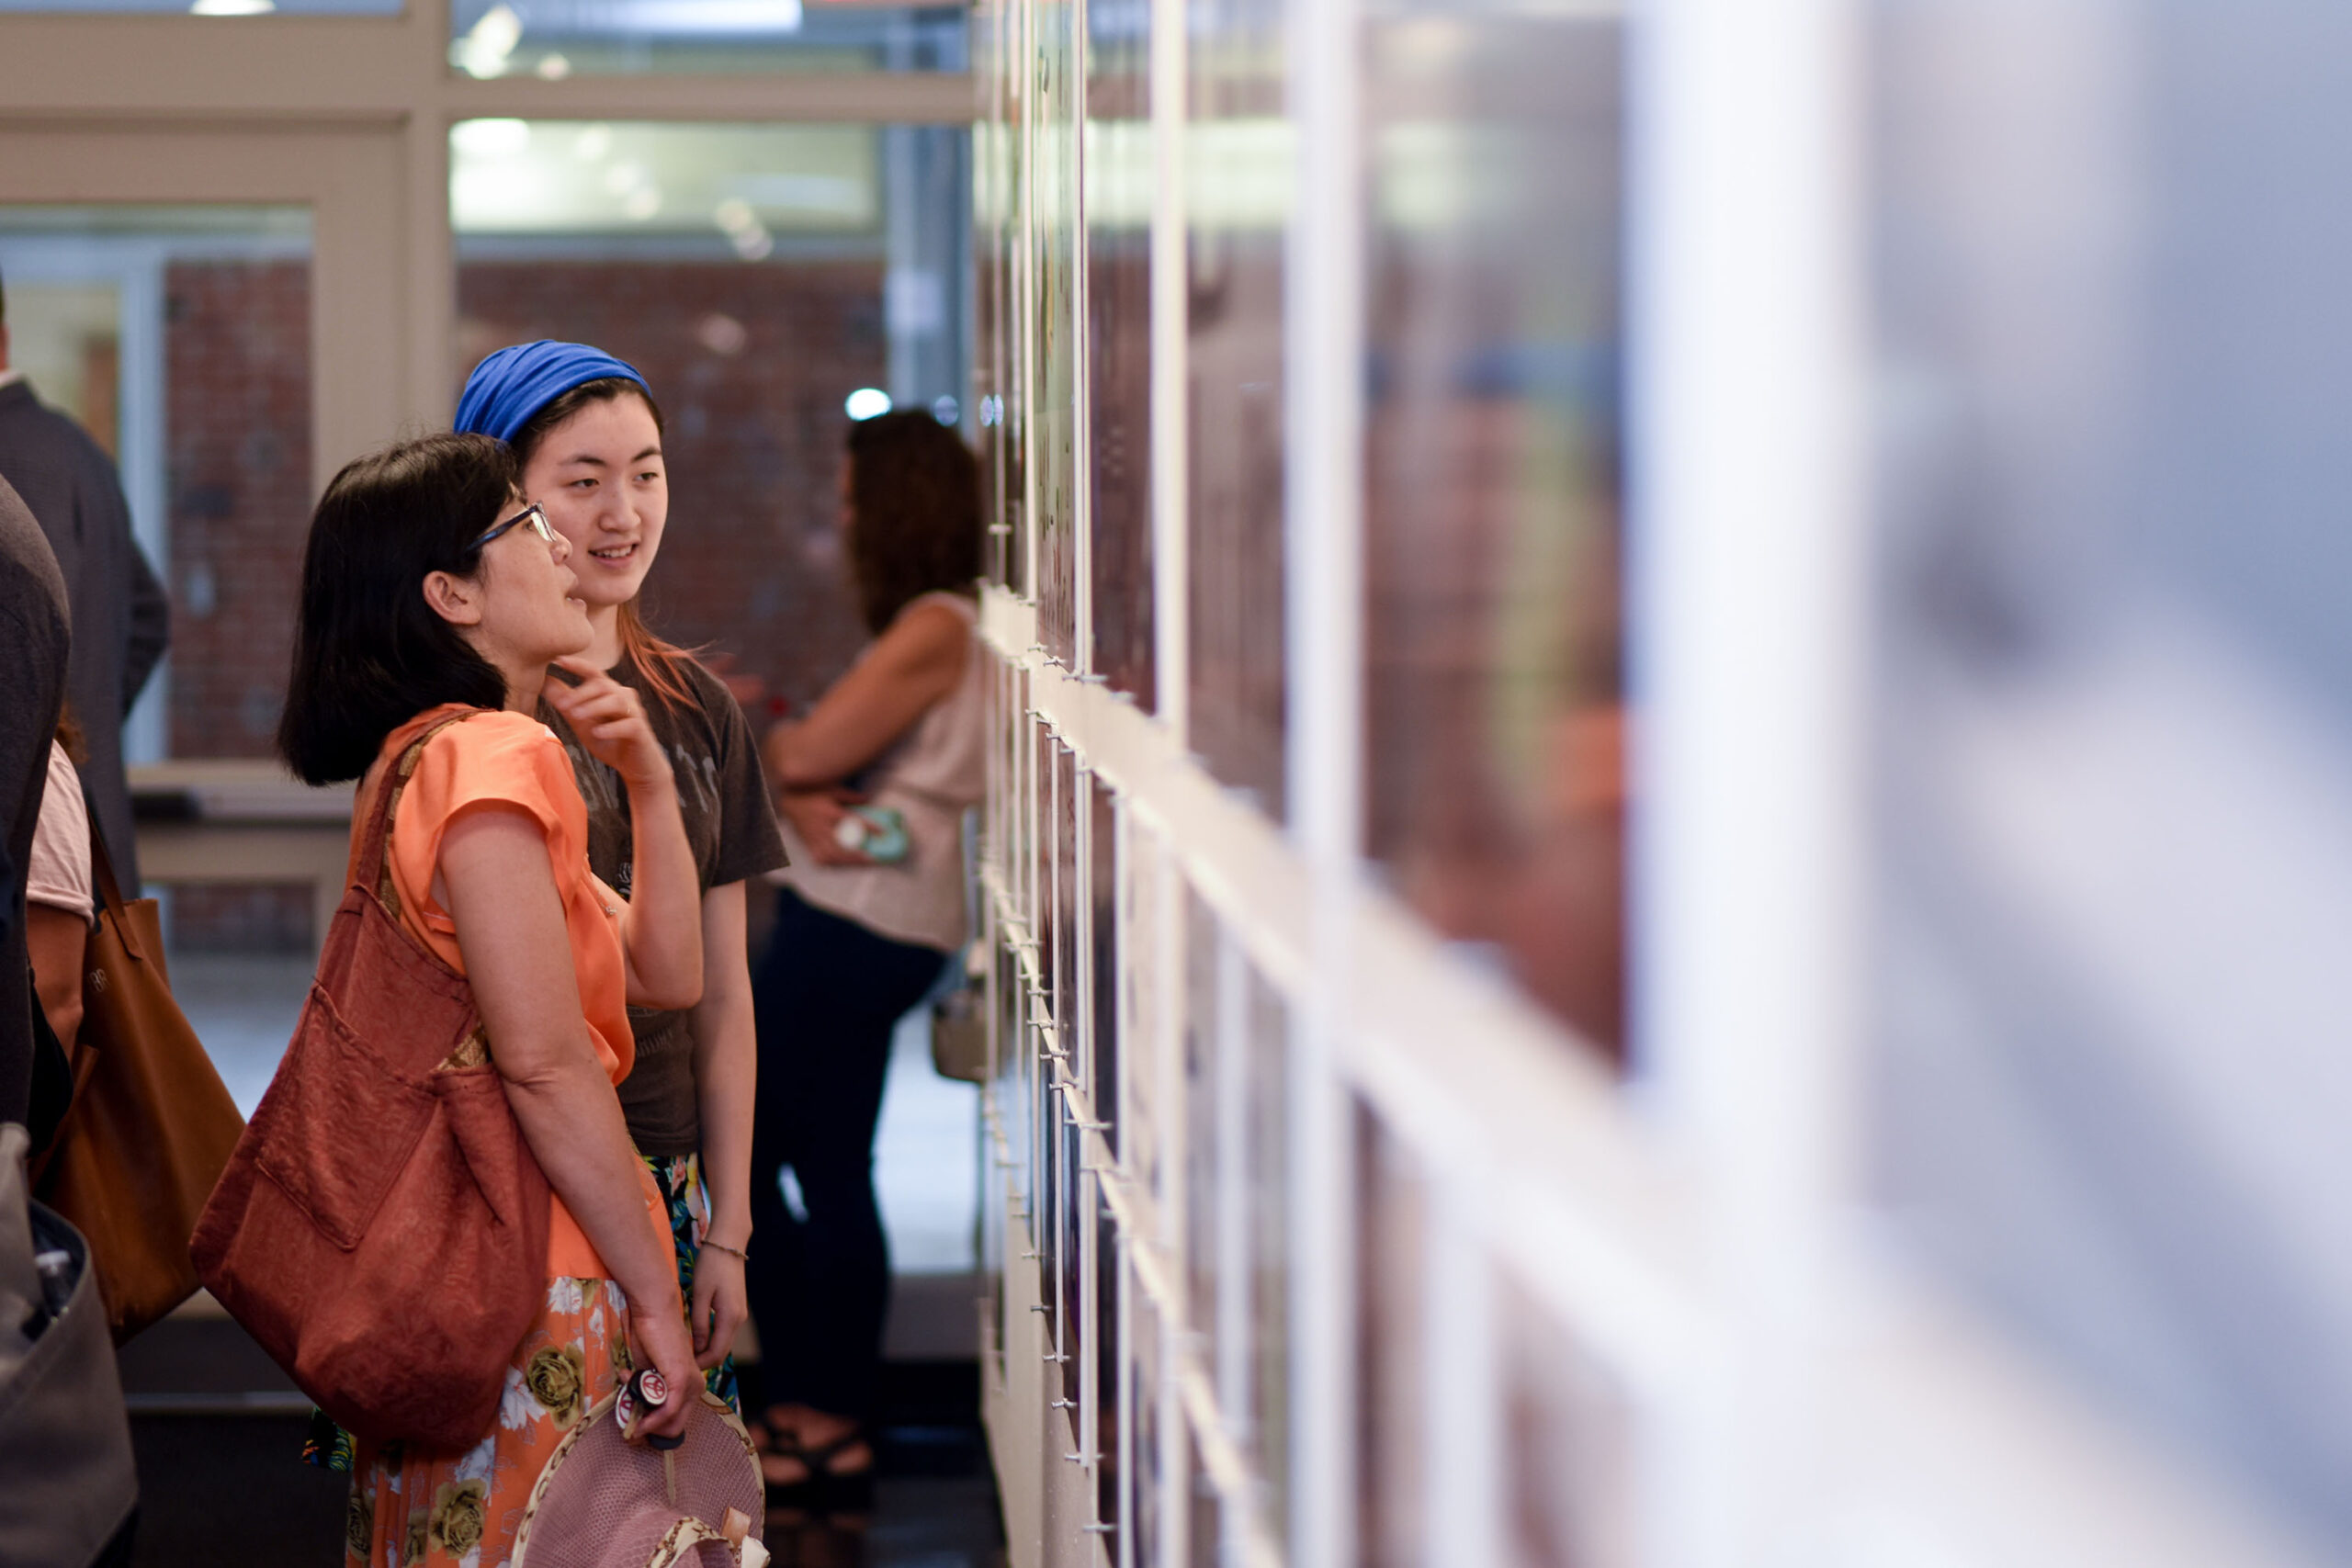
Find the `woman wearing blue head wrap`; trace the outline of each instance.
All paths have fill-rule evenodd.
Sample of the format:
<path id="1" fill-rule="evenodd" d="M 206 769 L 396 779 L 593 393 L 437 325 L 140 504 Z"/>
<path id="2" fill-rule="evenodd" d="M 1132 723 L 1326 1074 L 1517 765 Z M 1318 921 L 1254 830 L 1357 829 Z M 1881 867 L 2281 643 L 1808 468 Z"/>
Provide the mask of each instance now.
<path id="1" fill-rule="evenodd" d="M 650 410 L 650 387 L 634 367 L 590 345 L 542 340 L 498 350 L 477 365 L 461 394 L 454 423 L 459 432 L 488 434 L 513 446 L 527 426 L 560 397 L 594 383 L 610 379 L 632 383 Z M 606 398 L 625 389 L 613 389 Z"/>
<path id="2" fill-rule="evenodd" d="M 715 1393 L 734 1398 L 730 1346 L 747 1314 L 744 1268 L 752 1223 L 749 1187 L 756 1052 L 745 930 L 745 882 L 786 863 L 752 731 L 733 696 L 700 661 L 647 629 L 637 601 L 662 542 L 669 507 L 662 422 L 648 382 L 632 366 L 589 345 L 543 341 L 502 349 L 477 366 L 458 402 L 458 428 L 495 436 L 514 448 L 523 493 L 569 541 L 594 638 L 582 658 L 641 694 L 650 723 L 676 763 L 680 802 L 701 884 L 705 970 L 701 1001 L 686 1011 L 630 1010 L 637 1059 L 618 1089 L 632 1137 L 670 1201 L 682 1291 L 689 1303 L 696 1351 Z M 591 867 L 626 897 L 631 886 L 632 835 L 627 792 L 553 711 L 544 705 L 539 715 L 565 743 L 589 812 Z"/>

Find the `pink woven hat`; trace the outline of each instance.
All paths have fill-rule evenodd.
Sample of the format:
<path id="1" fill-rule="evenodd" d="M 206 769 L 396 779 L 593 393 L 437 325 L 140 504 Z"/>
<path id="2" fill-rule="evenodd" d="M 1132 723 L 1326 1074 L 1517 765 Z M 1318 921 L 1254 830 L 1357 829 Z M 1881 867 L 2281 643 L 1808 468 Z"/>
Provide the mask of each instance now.
<path id="1" fill-rule="evenodd" d="M 616 1393 L 597 1403 L 557 1447 L 533 1490 L 515 1542 L 513 1568 L 764 1568 L 769 1556 L 761 1540 L 764 1494 L 757 1457 L 745 1429 L 726 1404 L 696 1382 L 684 1436 L 667 1450 L 628 1439 L 641 1411 L 634 1402 L 664 1393 L 657 1374 L 645 1370 Z"/>

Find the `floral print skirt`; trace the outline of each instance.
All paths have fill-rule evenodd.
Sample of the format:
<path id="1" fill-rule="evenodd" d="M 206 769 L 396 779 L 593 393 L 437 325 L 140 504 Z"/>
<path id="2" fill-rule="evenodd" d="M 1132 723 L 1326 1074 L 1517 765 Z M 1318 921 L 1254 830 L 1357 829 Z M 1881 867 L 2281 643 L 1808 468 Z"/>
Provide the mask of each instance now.
<path id="1" fill-rule="evenodd" d="M 676 1156 L 640 1156 L 654 1179 L 665 1203 L 678 1274 L 681 1300 L 692 1303 L 694 1275 L 709 1212 L 708 1193 L 702 1184 L 698 1155 Z M 354 1436 L 313 1407 L 302 1450 L 304 1463 L 341 1473 L 356 1470 L 357 1447 Z M 705 1373 L 708 1389 L 741 1415 L 736 1370 L 731 1355 Z"/>
<path id="2" fill-rule="evenodd" d="M 560 1277 L 549 1280 L 547 1308 L 524 1338 L 509 1367 L 496 1420 L 478 1445 L 461 1453 L 406 1450 L 397 1443 L 356 1452 L 346 1520 L 345 1568 L 498 1568 L 508 1562 L 530 1494 L 552 1452 L 568 1431 L 629 1371 L 626 1300 L 617 1285 L 608 1280 Z"/>

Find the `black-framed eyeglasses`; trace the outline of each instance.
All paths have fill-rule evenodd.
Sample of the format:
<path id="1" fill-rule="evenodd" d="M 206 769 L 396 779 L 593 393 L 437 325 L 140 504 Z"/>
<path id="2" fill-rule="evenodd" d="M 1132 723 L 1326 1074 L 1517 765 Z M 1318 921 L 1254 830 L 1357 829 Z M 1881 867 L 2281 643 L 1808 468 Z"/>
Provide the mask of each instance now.
<path id="1" fill-rule="evenodd" d="M 546 543 L 552 545 L 554 535 L 542 507 L 534 502 L 516 514 L 494 525 L 473 541 L 467 549 L 469 555 L 481 549 L 516 527 L 527 525 Z"/>

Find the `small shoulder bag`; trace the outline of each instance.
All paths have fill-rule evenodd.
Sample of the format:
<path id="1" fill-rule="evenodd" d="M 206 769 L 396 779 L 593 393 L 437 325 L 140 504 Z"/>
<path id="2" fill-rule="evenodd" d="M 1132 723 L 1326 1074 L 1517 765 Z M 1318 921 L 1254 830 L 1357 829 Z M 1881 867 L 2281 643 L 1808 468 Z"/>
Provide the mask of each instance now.
<path id="1" fill-rule="evenodd" d="M 327 1415 L 365 1440 L 456 1450 L 474 1444 L 494 1418 L 507 1362 L 546 1303 L 549 1186 L 518 1126 L 488 1049 L 468 980 L 416 941 L 400 923 L 387 856 L 398 799 L 433 735 L 457 719 L 434 727 L 387 765 L 357 835 L 353 879 L 334 918 L 312 987 L 288 1049 L 198 1224 L 191 1248 L 199 1275 L 217 1299 Z"/>

